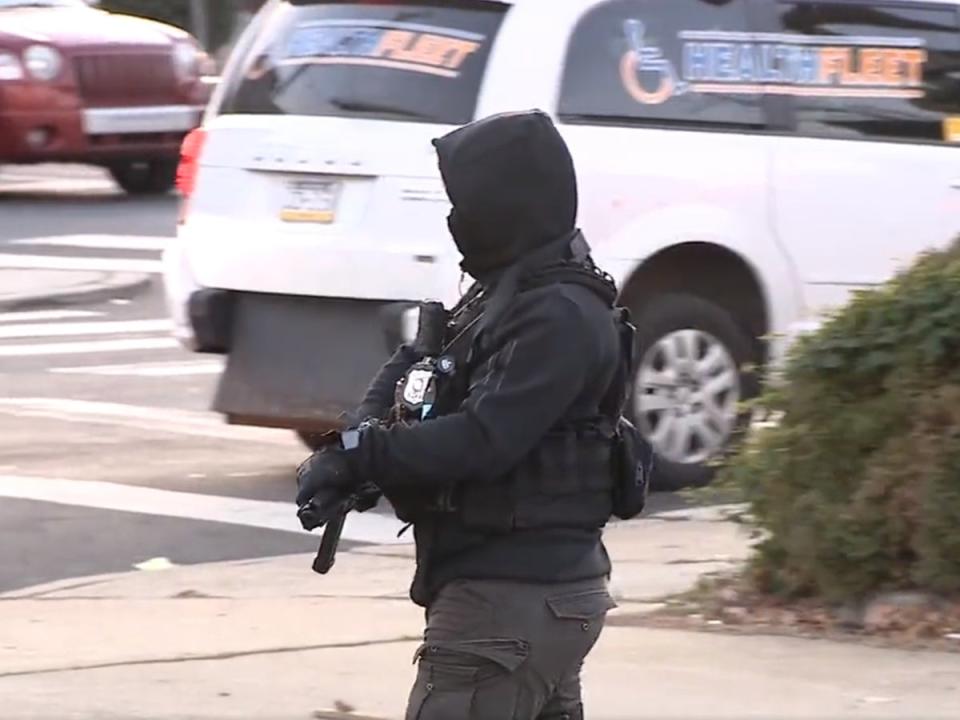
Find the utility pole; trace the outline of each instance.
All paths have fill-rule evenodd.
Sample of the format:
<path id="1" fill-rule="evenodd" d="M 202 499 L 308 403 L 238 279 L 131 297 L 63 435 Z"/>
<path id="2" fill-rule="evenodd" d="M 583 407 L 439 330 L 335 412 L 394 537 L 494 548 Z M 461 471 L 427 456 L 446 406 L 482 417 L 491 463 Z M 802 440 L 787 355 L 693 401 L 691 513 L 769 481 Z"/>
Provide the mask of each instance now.
<path id="1" fill-rule="evenodd" d="M 207 0 L 190 0 L 190 17 L 191 33 L 197 38 L 204 50 L 210 50 L 209 16 Z"/>

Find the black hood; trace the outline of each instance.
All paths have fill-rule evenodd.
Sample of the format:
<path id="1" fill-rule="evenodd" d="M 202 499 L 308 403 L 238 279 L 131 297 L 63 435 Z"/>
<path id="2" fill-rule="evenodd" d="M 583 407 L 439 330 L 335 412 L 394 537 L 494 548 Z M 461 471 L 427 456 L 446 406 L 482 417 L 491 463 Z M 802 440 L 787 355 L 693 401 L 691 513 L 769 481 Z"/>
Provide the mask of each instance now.
<path id="1" fill-rule="evenodd" d="M 569 150 L 550 118 L 540 111 L 496 115 L 460 128 L 434 141 L 439 160 L 440 171 L 453 208 L 448 221 L 455 242 L 463 257 L 462 268 L 475 277 L 510 265 L 529 252 L 571 235 L 575 227 L 578 203 L 575 171 Z"/>

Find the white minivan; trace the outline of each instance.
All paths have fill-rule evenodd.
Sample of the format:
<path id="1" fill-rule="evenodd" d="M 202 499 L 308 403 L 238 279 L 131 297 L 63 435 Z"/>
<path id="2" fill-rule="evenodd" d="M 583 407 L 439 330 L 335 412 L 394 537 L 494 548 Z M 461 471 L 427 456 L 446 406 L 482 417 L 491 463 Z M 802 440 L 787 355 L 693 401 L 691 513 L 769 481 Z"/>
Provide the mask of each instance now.
<path id="1" fill-rule="evenodd" d="M 179 181 L 184 196 L 179 236 L 166 253 L 166 287 L 179 335 L 191 349 L 228 355 L 214 405 L 230 422 L 292 428 L 303 435 L 330 426 L 341 412 L 356 405 L 367 382 L 400 339 L 410 304 L 429 297 L 453 304 L 465 286 L 445 223 L 448 206 L 430 140 L 461 124 L 495 113 L 540 107 L 552 116 L 571 147 L 580 180 L 580 224 L 600 265 L 614 276 L 639 328 L 642 352 L 631 413 L 659 451 L 662 488 L 707 483 L 714 459 L 744 421 L 740 402 L 756 392 L 758 374 L 781 356 L 790 339 L 847 298 L 851 290 L 880 283 L 921 250 L 944 245 L 960 232 L 960 0 L 271 0 L 240 39 L 199 130 L 184 145 Z"/>

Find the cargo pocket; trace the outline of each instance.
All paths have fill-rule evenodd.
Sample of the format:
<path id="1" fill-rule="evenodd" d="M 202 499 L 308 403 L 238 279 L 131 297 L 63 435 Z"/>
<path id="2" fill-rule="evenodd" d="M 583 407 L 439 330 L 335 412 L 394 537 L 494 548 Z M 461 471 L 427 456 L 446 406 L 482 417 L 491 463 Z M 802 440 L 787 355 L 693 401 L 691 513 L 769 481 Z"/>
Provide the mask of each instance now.
<path id="1" fill-rule="evenodd" d="M 409 701 L 406 720 L 508 720 L 514 716 L 519 688 L 516 673 L 528 656 L 528 646 L 524 641 L 504 639 L 484 639 L 480 640 L 441 642 L 421 645 L 414 658 L 419 664 L 416 682 Z"/>
<path id="2" fill-rule="evenodd" d="M 559 594 L 547 598 L 546 602 L 554 616 L 560 620 L 578 621 L 582 631 L 589 631 L 595 629 L 599 634 L 606 612 L 618 606 L 606 589 L 599 588 L 590 590 Z"/>

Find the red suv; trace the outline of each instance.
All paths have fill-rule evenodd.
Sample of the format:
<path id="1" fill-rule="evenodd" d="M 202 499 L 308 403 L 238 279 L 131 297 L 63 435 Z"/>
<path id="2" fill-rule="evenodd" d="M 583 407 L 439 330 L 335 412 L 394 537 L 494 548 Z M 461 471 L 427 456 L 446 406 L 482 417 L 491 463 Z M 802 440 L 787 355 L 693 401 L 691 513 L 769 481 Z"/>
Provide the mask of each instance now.
<path id="1" fill-rule="evenodd" d="M 173 187 L 180 143 L 187 132 L 197 126 L 209 92 L 200 77 L 205 57 L 193 37 L 176 28 L 148 20 L 103 12 L 83 0 L 0 0 L 0 163 L 78 162 L 105 166 L 124 190 L 133 194 L 164 193 Z"/>

